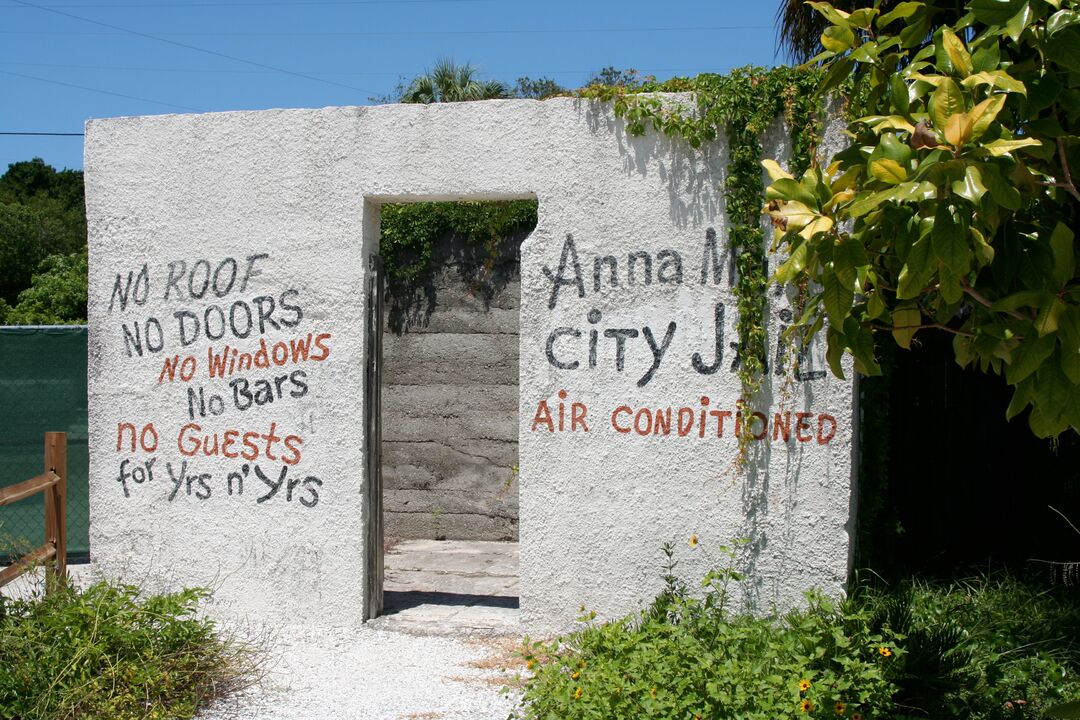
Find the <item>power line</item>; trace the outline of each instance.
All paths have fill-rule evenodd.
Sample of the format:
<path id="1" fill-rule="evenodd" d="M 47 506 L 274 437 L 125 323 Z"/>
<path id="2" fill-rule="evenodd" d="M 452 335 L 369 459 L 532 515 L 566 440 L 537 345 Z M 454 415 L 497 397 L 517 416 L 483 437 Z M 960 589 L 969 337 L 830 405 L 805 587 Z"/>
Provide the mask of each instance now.
<path id="1" fill-rule="evenodd" d="M 95 65 L 71 64 L 34 63 L 0 61 L 0 66 L 10 66 L 88 70 L 115 71 L 150 72 L 183 73 L 238 74 L 269 75 L 278 74 L 274 71 L 251 69 L 206 68 L 163 67 Z M 390 76 L 395 77 L 409 73 L 385 71 L 352 72 L 312 70 L 307 70 L 309 74 L 355 76 Z"/>
<path id="2" fill-rule="evenodd" d="M 85 22 L 140 37 L 153 40 L 178 47 L 215 56 L 296 77 L 366 93 L 374 93 L 378 91 L 357 87 L 322 78 L 277 67 L 171 40 L 155 35 L 141 32 L 65 12 L 52 8 L 38 5 L 22 0 L 11 0 L 17 4 Z"/>
<path id="3" fill-rule="evenodd" d="M 45 68 L 114 71 L 188 73 L 235 74 L 275 74 L 271 71 L 238 69 L 123 66 L 38 63 L 11 62 L 0 61 L 0 66 L 40 67 Z M 598 72 L 596 68 L 590 69 L 566 69 L 544 70 L 529 69 L 507 70 L 478 70 L 477 74 L 485 76 L 502 76 L 532 74 L 539 76 L 570 74 L 586 74 Z M 335 70 L 306 70 L 307 73 L 321 75 L 362 76 L 382 76 L 397 77 L 420 73 L 424 70 L 419 69 L 412 71 L 359 71 L 351 72 Z M 642 74 L 669 72 L 692 72 L 696 73 L 722 70 L 722 68 L 685 67 L 679 68 L 645 68 L 635 68 Z"/>
<path id="4" fill-rule="evenodd" d="M 90 4 L 52 4 L 35 6 L 40 9 L 65 8 L 92 9 L 161 8 L 197 8 L 287 6 L 320 6 L 380 5 L 443 4 L 476 3 L 490 3 L 496 0 L 285 0 L 273 1 L 257 0 L 249 2 L 138 3 L 124 4 L 120 3 Z M 0 8 L 11 10 L 11 6 L 5 5 Z"/>
<path id="5" fill-rule="evenodd" d="M 121 30 L 120 33 L 77 31 L 19 31 L 1 30 L 0 35 L 70 35 L 109 36 L 128 33 L 236 60 L 237 58 L 168 40 L 164 36 L 179 37 L 354 37 L 381 36 L 438 36 L 463 35 L 560 34 L 645 33 L 670 32 L 706 32 L 764 30 L 776 31 L 774 25 L 715 26 L 636 27 L 616 28 L 517 28 L 462 30 L 402 30 L 311 32 L 298 31 L 278 32 L 208 32 L 160 33 L 153 35 L 129 30 L 83 18 L 78 18 L 103 26 Z M 238 60 L 250 64 L 266 67 L 249 61 Z M 24 0 L 12 0 L 19 3 Z M 77 16 L 59 13 L 71 17 Z"/>
<path id="6" fill-rule="evenodd" d="M 12 72 L 13 71 L 0 70 L 0 73 L 17 77 L 93 92 L 169 107 L 194 112 L 205 112 L 200 109 L 141 97 L 129 95 L 101 89 L 88 87 L 71 83 Z"/>
<path id="7" fill-rule="evenodd" d="M 73 133 L 51 132 L 31 132 L 9 131 L 0 131 L 0 136 L 50 136 L 73 137 L 83 137 L 85 133 Z"/>

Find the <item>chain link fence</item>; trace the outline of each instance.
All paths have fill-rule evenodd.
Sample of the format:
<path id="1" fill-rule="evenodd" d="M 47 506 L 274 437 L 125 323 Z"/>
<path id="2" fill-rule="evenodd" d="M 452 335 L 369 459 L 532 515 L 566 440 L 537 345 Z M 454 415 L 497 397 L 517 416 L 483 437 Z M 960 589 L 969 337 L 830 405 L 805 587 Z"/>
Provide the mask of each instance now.
<path id="1" fill-rule="evenodd" d="M 86 561 L 89 551 L 88 451 L 87 442 L 87 330 L 85 326 L 58 326 L 54 327 L 0 327 L 0 409 L 3 413 L 0 428 L 0 485 L 6 486 L 38 475 L 43 471 L 45 431 L 62 431 L 68 434 L 68 471 L 67 536 L 69 561 Z M 0 564 L 44 543 L 44 519 L 43 494 L 39 494 L 0 509 Z"/>

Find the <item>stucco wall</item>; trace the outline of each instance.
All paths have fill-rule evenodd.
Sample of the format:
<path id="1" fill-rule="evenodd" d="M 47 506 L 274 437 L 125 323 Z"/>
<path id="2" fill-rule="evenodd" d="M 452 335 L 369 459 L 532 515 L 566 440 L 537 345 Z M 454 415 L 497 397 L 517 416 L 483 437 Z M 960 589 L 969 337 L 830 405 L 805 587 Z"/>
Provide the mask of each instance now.
<path id="1" fill-rule="evenodd" d="M 419 287 L 399 290 L 386 299 L 382 386 L 384 513 L 387 538 L 419 538 L 505 540 L 518 538 L 518 311 L 520 291 L 518 249 L 522 236 L 506 237 L 496 259 L 465 253 L 461 239 L 449 236 L 436 245 L 434 262 L 439 269 Z"/>
<path id="2" fill-rule="evenodd" d="M 793 604 L 811 585 L 839 593 L 848 568 L 854 414 L 852 385 L 805 368 L 803 381 L 770 375 L 768 429 L 745 476 L 732 472 L 740 384 L 730 369 L 735 320 L 721 195 L 727 149 L 721 140 L 699 153 L 663 136 L 628 137 L 609 107 L 563 97 L 555 100 L 250 112 L 128 118 L 88 122 L 85 161 L 90 242 L 90 346 L 91 548 L 99 568 L 150 584 L 212 584 L 221 614 L 328 624 L 360 622 L 364 590 L 365 452 L 363 435 L 367 254 L 376 248 L 379 202 L 409 199 L 538 198 L 540 223 L 521 248 L 520 421 L 521 608 L 527 628 L 536 633 L 570 626 L 581 602 L 608 618 L 640 606 L 660 584 L 660 544 L 698 534 L 703 546 L 680 551 L 681 569 L 692 579 L 708 566 L 718 544 L 739 536 L 752 539 L 738 560 L 752 574 L 748 599 L 765 608 Z M 227 380 L 208 376 L 207 352 L 227 342 L 249 352 L 303 338 L 325 334 L 326 356 L 245 373 L 250 381 L 303 369 L 306 392 L 289 379 L 275 402 L 239 410 Z M 226 331 L 218 341 L 180 336 L 181 317 L 268 305 L 268 296 L 279 313 L 257 333 Z M 205 433 L 255 433 L 251 460 L 195 453 L 182 428 L 196 420 Z M 228 273 L 235 258 L 238 278 L 220 297 L 192 297 L 191 286 L 169 284 L 170 262 Z M 196 386 L 223 397 L 219 414 L 193 417 L 187 397 Z M 191 355 L 197 365 L 188 379 L 161 379 L 164 359 Z M 671 407 L 673 420 L 667 433 L 646 432 L 638 413 Z M 770 292 L 769 331 L 773 348 L 788 304 L 785 292 Z M 162 326 L 140 355 L 124 335 L 153 318 Z M 131 445 L 125 422 L 139 432 L 152 423 L 158 442 Z M 679 432 L 678 419 L 705 410 L 708 425 Z M 648 254 L 651 272 L 639 258 L 633 283 L 628 272 L 632 252 Z M 134 477 L 130 468 L 152 462 L 154 479 Z M 788 422 L 787 436 L 772 436 L 775 412 Z M 247 464 L 243 493 L 228 488 Z M 766 152 L 782 158 L 783 142 L 773 138 Z M 608 279 L 608 256 L 615 259 L 617 286 Z M 129 276 L 133 284 L 126 303 L 119 300 Z M 728 425 L 720 438 L 714 425 L 722 416 Z M 267 481 L 252 477 L 257 464 Z"/>

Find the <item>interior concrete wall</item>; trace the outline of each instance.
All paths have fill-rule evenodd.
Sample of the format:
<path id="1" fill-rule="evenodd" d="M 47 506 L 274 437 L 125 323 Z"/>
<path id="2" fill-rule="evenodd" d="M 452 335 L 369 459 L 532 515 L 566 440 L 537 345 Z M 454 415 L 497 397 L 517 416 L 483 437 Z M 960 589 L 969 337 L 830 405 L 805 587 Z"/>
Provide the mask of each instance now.
<path id="1" fill-rule="evenodd" d="M 420 287 L 388 291 L 385 306 L 382 391 L 384 511 L 385 533 L 388 538 L 518 540 L 518 313 L 520 290 L 518 248 L 524 233 L 506 238 L 497 259 L 486 266 L 455 237 L 443 238 L 434 251 L 436 270 Z"/>

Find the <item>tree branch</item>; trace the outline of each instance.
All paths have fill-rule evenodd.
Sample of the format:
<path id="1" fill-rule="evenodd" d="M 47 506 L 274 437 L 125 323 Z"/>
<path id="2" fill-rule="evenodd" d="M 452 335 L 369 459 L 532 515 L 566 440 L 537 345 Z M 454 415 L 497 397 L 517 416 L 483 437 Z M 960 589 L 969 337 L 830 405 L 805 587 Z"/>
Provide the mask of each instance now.
<path id="1" fill-rule="evenodd" d="M 1080 191 L 1078 191 L 1073 181 L 1066 154 L 1063 135 L 1057 138 L 1057 145 L 1058 153 L 1061 159 L 1061 165 L 1063 170 L 1065 182 L 1063 186 L 1072 195 L 1078 200 L 1080 200 Z"/>
<path id="2" fill-rule="evenodd" d="M 966 293 L 980 304 L 988 308 L 992 307 L 992 303 L 980 293 L 968 284 L 964 283 L 961 285 Z M 1030 321 L 1034 319 L 1015 310 L 1004 311 L 1010 316 L 1023 321 Z"/>
<path id="3" fill-rule="evenodd" d="M 973 333 L 956 329 L 937 323 L 932 323 L 901 326 L 890 326 L 879 323 L 871 323 L 871 326 L 878 330 L 889 331 L 911 330 L 916 331 L 920 329 L 937 329 L 945 331 L 951 334 L 973 338 L 977 336 Z"/>

